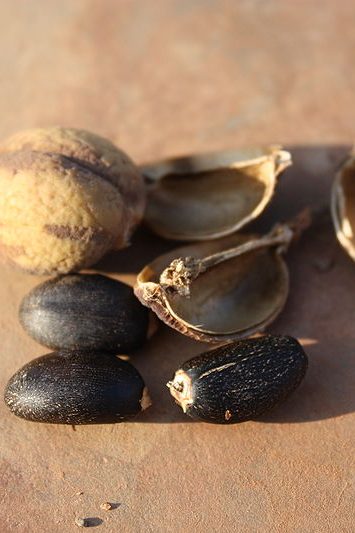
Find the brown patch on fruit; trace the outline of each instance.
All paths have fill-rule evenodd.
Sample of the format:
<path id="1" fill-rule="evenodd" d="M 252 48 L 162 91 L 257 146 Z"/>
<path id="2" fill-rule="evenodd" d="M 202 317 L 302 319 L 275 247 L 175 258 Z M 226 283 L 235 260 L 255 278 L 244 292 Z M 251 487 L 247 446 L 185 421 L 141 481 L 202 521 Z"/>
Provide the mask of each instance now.
<path id="1" fill-rule="evenodd" d="M 44 226 L 44 231 L 49 234 L 53 235 L 60 239 L 69 239 L 75 241 L 94 241 L 98 243 L 102 243 L 106 242 L 109 237 L 106 231 L 102 229 L 98 229 L 91 227 L 83 227 L 64 225 L 48 224 Z"/>
<path id="2" fill-rule="evenodd" d="M 89 161 L 84 161 L 72 156 L 63 155 L 63 166 L 68 169 L 75 168 L 79 168 L 83 173 L 88 172 L 94 175 L 98 178 L 103 180 L 111 184 L 117 190 L 121 193 L 117 179 L 108 172 L 109 171 L 105 172 L 105 168 Z"/>

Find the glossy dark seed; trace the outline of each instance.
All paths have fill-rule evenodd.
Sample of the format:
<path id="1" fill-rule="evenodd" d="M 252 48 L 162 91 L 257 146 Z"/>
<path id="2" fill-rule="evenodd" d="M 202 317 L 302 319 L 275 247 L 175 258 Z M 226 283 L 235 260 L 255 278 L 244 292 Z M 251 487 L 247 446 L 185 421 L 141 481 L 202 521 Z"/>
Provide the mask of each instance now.
<path id="1" fill-rule="evenodd" d="M 148 310 L 142 306 L 135 296 L 131 287 L 123 283 L 101 275 L 75 274 L 58 277 L 45 282 L 34 288 L 22 301 L 19 312 L 19 319 L 26 332 L 39 343 L 53 349 L 102 350 L 116 354 L 129 352 L 142 346 L 147 336 L 148 322 Z"/>
<path id="2" fill-rule="evenodd" d="M 149 398 L 143 379 L 135 368 L 129 363 L 107 353 L 61 352 L 54 352 L 35 359 L 20 369 L 9 381 L 5 391 L 5 403 L 14 414 L 25 419 L 40 422 L 70 424 L 109 423 L 118 422 L 131 418 L 149 405 Z"/>
<path id="3" fill-rule="evenodd" d="M 255 418 L 283 401 L 301 382 L 307 369 L 308 362 L 306 354 L 298 341 L 290 337 L 271 336 L 239 341 L 202 354 L 184 363 L 176 373 L 173 381 L 167 384 L 172 395 L 188 415 L 194 418 L 213 423 L 235 423 Z"/>

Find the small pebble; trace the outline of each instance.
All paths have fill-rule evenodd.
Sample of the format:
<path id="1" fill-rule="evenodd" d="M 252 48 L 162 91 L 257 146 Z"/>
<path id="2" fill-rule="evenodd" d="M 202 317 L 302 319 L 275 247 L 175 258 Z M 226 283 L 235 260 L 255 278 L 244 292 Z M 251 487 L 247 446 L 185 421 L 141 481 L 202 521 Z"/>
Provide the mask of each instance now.
<path id="1" fill-rule="evenodd" d="M 75 524 L 79 527 L 86 527 L 88 526 L 87 521 L 85 518 L 77 517 L 75 520 Z"/>
<path id="2" fill-rule="evenodd" d="M 111 503 L 107 502 L 103 502 L 105 503 L 101 503 L 100 506 L 101 509 L 107 511 L 112 510 L 113 507 Z"/>

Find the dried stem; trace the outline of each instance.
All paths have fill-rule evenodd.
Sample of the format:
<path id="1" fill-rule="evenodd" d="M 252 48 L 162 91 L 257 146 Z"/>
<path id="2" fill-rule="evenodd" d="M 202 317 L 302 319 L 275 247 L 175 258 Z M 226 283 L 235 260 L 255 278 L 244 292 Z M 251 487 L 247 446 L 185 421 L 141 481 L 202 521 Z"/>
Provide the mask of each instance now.
<path id="1" fill-rule="evenodd" d="M 163 289 L 186 297 L 190 297 L 190 285 L 199 275 L 219 264 L 230 259 L 235 258 L 244 254 L 261 248 L 276 246 L 281 253 L 285 252 L 292 240 L 299 237 L 306 227 L 310 226 L 310 212 L 307 210 L 302 212 L 292 221 L 288 224 L 275 226 L 270 233 L 262 237 L 253 239 L 236 247 L 231 248 L 211 255 L 201 259 L 197 259 L 192 257 L 180 258 L 173 260 L 167 268 L 162 273 L 160 277 L 160 284 Z"/>

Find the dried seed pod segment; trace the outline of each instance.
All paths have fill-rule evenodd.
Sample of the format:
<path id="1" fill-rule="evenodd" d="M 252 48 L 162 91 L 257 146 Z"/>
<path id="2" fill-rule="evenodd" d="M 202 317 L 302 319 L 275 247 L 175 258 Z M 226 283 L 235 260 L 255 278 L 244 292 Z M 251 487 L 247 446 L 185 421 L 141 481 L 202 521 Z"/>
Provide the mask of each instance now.
<path id="1" fill-rule="evenodd" d="M 148 182 L 148 202 L 144 220 L 155 233 L 165 238 L 183 241 L 200 241 L 223 237 L 235 232 L 260 215 L 272 198 L 276 185 L 278 175 L 291 164 L 291 154 L 276 146 L 266 148 L 232 151 L 198 155 L 162 161 L 142 168 L 142 172 Z"/>
<path id="2" fill-rule="evenodd" d="M 245 337 L 261 331 L 274 320 L 281 311 L 287 299 L 289 288 L 288 268 L 282 256 L 296 232 L 290 225 L 280 225 L 264 236 L 236 234 L 219 240 L 199 243 L 181 248 L 159 257 L 139 273 L 135 288 L 135 293 L 142 303 L 152 309 L 165 323 L 184 334 L 198 340 L 210 342 L 226 342 Z"/>
<path id="3" fill-rule="evenodd" d="M 345 162 L 339 170 L 337 174 L 332 188 L 331 201 L 331 210 L 333 222 L 338 240 L 353 260 L 355 260 L 355 148 L 350 156 Z"/>

